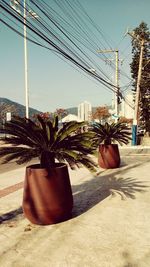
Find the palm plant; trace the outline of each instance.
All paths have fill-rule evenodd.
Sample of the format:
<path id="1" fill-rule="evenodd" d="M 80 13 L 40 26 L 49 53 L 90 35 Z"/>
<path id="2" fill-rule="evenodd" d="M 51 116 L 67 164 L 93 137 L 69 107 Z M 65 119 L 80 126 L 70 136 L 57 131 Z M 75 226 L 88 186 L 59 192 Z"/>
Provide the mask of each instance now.
<path id="1" fill-rule="evenodd" d="M 110 124 L 106 122 L 104 125 L 97 123 L 93 126 L 92 132 L 95 133 L 94 141 L 96 146 L 98 146 L 99 153 L 98 154 L 98 162 L 101 168 L 118 168 L 120 165 L 120 155 L 118 147 L 118 144 L 111 144 L 116 141 L 121 145 L 123 144 L 127 144 L 130 138 L 130 133 L 129 129 L 126 125 L 125 123 L 119 122 Z"/>
<path id="2" fill-rule="evenodd" d="M 115 142 L 116 140 L 121 146 L 123 143 L 128 145 L 129 139 L 131 139 L 130 135 L 131 135 L 129 127 L 124 123 L 121 122 L 113 123 L 110 124 L 106 122 L 103 126 L 101 123 L 95 123 L 92 130 L 95 134 L 95 138 L 97 142 L 97 144 L 104 143 L 105 145 L 109 145 Z"/>
<path id="3" fill-rule="evenodd" d="M 66 162 L 73 169 L 82 165 L 86 167 L 91 171 L 95 171 L 97 165 L 88 154 L 94 154 L 94 147 L 92 147 L 92 138 L 95 133 L 87 132 L 79 133 L 79 129 L 86 124 L 85 123 L 73 122 L 68 122 L 60 128 L 58 126 L 58 117 L 56 116 L 51 120 L 38 116 L 36 122 L 26 118 L 15 117 L 10 121 L 0 126 L 0 133 L 4 133 L 6 137 L 2 137 L 1 140 L 5 142 L 5 146 L 0 146 L 0 156 L 4 159 L 3 164 L 13 160 L 20 164 L 26 163 L 39 156 L 40 164 L 36 164 L 27 166 L 26 170 L 24 186 L 23 203 L 22 205 L 25 216 L 33 223 L 38 224 L 51 224 L 61 222 L 71 218 L 71 213 L 73 205 L 73 198 L 67 164 L 63 164 Z"/>
<path id="4" fill-rule="evenodd" d="M 2 126 L 0 126 L 0 133 L 5 133 L 6 137 L 1 137 L 1 140 L 5 142 L 6 145 L 11 143 L 11 146 L 4 146 L 0 148 L 0 156 L 4 158 L 3 164 L 4 163 L 14 160 L 19 164 L 22 164 L 30 161 L 31 159 L 39 157 L 41 167 L 48 169 L 55 165 L 56 162 L 67 162 L 72 169 L 76 167 L 80 167 L 82 165 L 86 167 L 91 171 L 95 171 L 96 164 L 94 162 L 89 156 L 88 154 L 94 154 L 94 149 L 91 144 L 93 135 L 94 134 L 90 132 L 82 133 L 76 133 L 78 129 L 82 127 L 86 123 L 82 122 L 67 122 L 62 128 L 58 129 L 58 118 L 57 116 L 50 120 L 44 119 L 38 116 L 38 124 L 29 119 L 25 118 L 18 117 L 14 117 L 11 121 L 7 122 Z"/>

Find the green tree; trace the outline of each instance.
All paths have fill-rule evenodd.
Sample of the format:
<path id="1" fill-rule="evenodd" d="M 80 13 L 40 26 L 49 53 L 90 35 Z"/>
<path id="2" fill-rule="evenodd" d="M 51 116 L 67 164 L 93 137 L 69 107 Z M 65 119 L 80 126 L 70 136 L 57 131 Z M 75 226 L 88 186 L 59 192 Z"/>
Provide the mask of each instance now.
<path id="1" fill-rule="evenodd" d="M 150 32 L 146 23 L 145 22 L 141 22 L 141 23 L 138 27 L 134 29 L 135 38 L 132 39 L 132 56 L 133 54 L 131 65 L 130 63 L 132 77 L 133 79 L 133 91 L 136 92 L 137 81 L 139 65 L 140 52 L 141 42 L 142 38 L 144 41 L 143 59 L 142 66 L 142 73 L 140 85 L 140 91 L 139 112 L 139 124 L 143 125 L 144 128 L 146 132 L 150 132 Z"/>
<path id="2" fill-rule="evenodd" d="M 58 108 L 60 109 L 55 109 L 57 110 L 53 113 L 58 116 L 59 120 L 63 120 L 61 119 L 67 115 L 67 110 L 66 110 L 62 108 Z"/>
<path id="3" fill-rule="evenodd" d="M 16 107 L 14 106 L 16 105 L 9 105 L 5 103 L 2 103 L 0 106 L 0 121 L 5 120 L 6 120 L 6 116 L 7 112 L 10 112 L 12 116 L 15 115 L 19 114 L 18 113 L 18 111 Z"/>
<path id="4" fill-rule="evenodd" d="M 96 111 L 92 114 L 93 119 L 99 119 L 99 121 L 102 120 L 106 120 L 109 116 L 110 118 L 110 112 L 109 114 L 108 107 L 106 106 L 100 106 L 102 107 L 97 107 Z"/>

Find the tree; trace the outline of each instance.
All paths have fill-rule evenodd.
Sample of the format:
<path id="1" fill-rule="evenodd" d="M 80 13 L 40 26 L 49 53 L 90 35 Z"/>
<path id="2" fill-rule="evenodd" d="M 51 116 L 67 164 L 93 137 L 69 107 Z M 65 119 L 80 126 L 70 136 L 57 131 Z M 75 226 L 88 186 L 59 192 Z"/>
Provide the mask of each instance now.
<path id="1" fill-rule="evenodd" d="M 55 109 L 57 110 L 53 113 L 57 115 L 60 120 L 67 115 L 67 110 L 66 110 L 62 108 L 58 108 L 60 109 Z"/>
<path id="2" fill-rule="evenodd" d="M 32 120 L 38 124 L 38 117 L 40 117 L 44 119 L 46 121 L 47 119 L 47 121 L 52 119 L 53 117 L 53 113 L 49 112 L 43 112 L 41 113 L 36 113 L 32 115 Z"/>
<path id="3" fill-rule="evenodd" d="M 143 125 L 144 128 L 146 132 L 150 132 L 150 33 L 147 24 L 143 21 L 138 27 L 134 29 L 135 38 L 132 39 L 132 56 L 133 54 L 131 65 L 130 63 L 132 77 L 133 79 L 133 91 L 135 94 L 136 90 L 138 73 L 139 65 L 139 61 L 141 45 L 141 40 L 144 40 L 143 60 L 142 63 L 142 72 L 140 86 L 140 91 L 139 112 L 139 124 Z"/>
<path id="4" fill-rule="evenodd" d="M 2 103 L 0 106 L 0 121 L 6 120 L 6 115 L 9 111 L 13 117 L 13 115 L 16 115 L 18 114 L 18 111 L 16 107 L 14 106 L 16 105 L 9 105 L 5 103 Z"/>
<path id="5" fill-rule="evenodd" d="M 131 119 L 124 117 L 120 117 L 119 120 L 119 122 L 123 123 L 132 124 L 133 123 L 133 119 Z"/>
<path id="6" fill-rule="evenodd" d="M 98 107 L 94 113 L 92 115 L 93 119 L 97 119 L 102 120 L 106 119 L 111 116 L 110 115 L 110 114 L 108 110 L 108 107 L 104 106 L 100 106 L 102 107 Z"/>

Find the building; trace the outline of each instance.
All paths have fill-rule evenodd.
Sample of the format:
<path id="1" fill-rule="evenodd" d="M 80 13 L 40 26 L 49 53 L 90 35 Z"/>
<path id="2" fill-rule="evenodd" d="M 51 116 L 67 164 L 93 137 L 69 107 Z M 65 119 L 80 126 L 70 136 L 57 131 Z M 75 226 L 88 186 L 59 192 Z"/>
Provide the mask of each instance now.
<path id="1" fill-rule="evenodd" d="M 76 115 L 72 114 L 68 114 L 68 115 L 64 117 L 61 121 L 63 123 L 72 121 L 76 121 L 80 122 L 82 120 L 79 120 L 79 119 Z"/>
<path id="2" fill-rule="evenodd" d="M 92 107 L 90 103 L 86 101 L 82 102 L 80 105 L 79 103 L 78 110 L 78 119 L 82 121 L 90 121 L 91 119 L 92 111 Z"/>
<path id="3" fill-rule="evenodd" d="M 133 119 L 134 115 L 134 104 L 133 97 L 133 93 L 131 93 L 133 92 L 129 93 L 125 96 L 125 100 L 122 100 L 121 106 L 121 110 L 119 115 L 128 119 Z"/>

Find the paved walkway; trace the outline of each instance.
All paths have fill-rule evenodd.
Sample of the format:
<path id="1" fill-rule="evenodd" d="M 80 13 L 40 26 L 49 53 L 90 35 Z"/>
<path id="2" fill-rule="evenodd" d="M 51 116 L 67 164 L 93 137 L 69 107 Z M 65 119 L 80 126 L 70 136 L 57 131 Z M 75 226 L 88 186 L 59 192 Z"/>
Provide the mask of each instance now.
<path id="1" fill-rule="evenodd" d="M 4 188 L 5 189 L 0 190 L 0 198 L 8 195 L 9 194 L 14 192 L 22 188 L 23 188 L 23 184 L 25 183 L 21 182 L 19 183 L 18 183 L 14 185 Z"/>
<path id="2" fill-rule="evenodd" d="M 56 225 L 44 226 L 39 226 L 31 224 L 23 217 L 21 206 L 23 189 L 22 188 L 24 177 L 24 168 L 18 169 L 0 174 L 0 187 L 4 195 L 0 200 L 0 218 L 1 222 L 0 233 L 0 266 L 5 267 L 105 267 L 150 267 L 150 173 L 150 163 L 149 156 L 137 155 L 139 156 L 126 156 L 122 158 L 122 165 L 119 169 L 109 170 L 99 169 L 95 176 L 89 173 L 86 169 L 82 169 L 70 172 L 74 200 L 73 219 Z"/>

